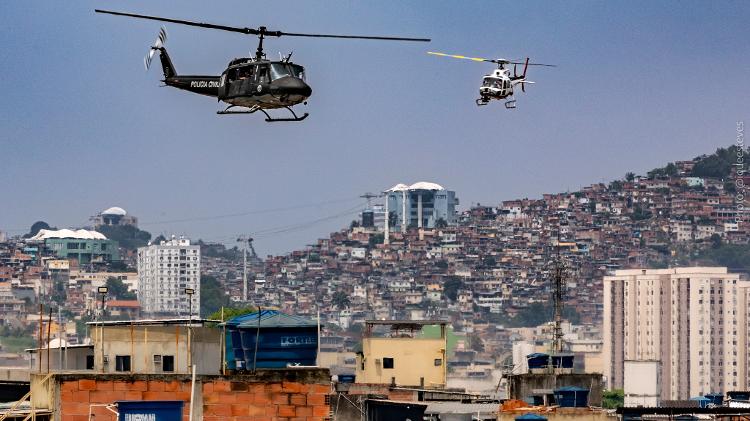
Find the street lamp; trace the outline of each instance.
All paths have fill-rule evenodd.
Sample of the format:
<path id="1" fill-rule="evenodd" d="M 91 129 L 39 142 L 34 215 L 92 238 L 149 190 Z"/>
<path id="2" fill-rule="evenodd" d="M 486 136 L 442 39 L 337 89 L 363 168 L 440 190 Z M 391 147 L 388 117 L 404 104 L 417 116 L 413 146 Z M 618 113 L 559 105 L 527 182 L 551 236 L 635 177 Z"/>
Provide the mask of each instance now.
<path id="1" fill-rule="evenodd" d="M 195 288 L 185 288 L 184 291 L 188 296 L 189 306 L 188 336 L 188 370 L 191 370 L 192 364 L 192 297 L 195 292 Z"/>
<path id="2" fill-rule="evenodd" d="M 105 306 L 105 298 L 108 292 L 108 287 L 106 286 L 101 286 L 97 288 L 97 292 L 101 295 L 101 302 L 102 302 L 101 306 L 101 310 L 100 314 L 102 319 L 103 319 Z"/>
<path id="3" fill-rule="evenodd" d="M 105 302 L 105 298 L 108 292 L 108 286 L 101 286 L 97 288 L 97 292 L 101 295 L 102 307 L 101 305 L 100 322 L 101 322 L 100 329 L 100 334 L 99 339 L 101 343 L 101 360 L 102 362 L 101 369 L 103 373 L 105 371 L 104 364 L 105 359 L 104 358 L 104 352 L 103 329 L 103 325 Z"/>

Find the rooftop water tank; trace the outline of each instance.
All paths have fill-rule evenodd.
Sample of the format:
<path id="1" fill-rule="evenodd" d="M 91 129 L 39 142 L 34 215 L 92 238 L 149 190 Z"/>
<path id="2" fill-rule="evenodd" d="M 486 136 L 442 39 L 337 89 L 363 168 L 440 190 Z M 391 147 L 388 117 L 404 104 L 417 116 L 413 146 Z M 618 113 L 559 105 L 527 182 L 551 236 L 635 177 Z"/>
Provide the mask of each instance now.
<path id="1" fill-rule="evenodd" d="M 705 395 L 705 398 L 709 399 L 711 403 L 717 406 L 719 406 L 723 405 L 724 396 L 723 393 L 711 393 Z"/>
<path id="2" fill-rule="evenodd" d="M 533 353 L 528 355 L 527 356 L 527 362 L 529 369 L 542 369 L 548 367 L 549 363 L 549 355 L 544 353 Z"/>
<path id="3" fill-rule="evenodd" d="M 317 322 L 303 317 L 285 314 L 275 310 L 262 310 L 233 318 L 224 323 L 226 330 L 225 339 L 226 343 L 225 347 L 227 368 L 231 370 L 249 370 L 255 368 L 283 368 L 291 365 L 312 366 L 316 364 L 318 343 Z"/>
<path id="4" fill-rule="evenodd" d="M 711 400 L 703 396 L 698 396 L 700 397 L 694 397 L 689 399 L 692 401 L 697 401 L 700 408 L 706 408 L 707 406 L 711 401 Z"/>
<path id="5" fill-rule="evenodd" d="M 554 390 L 554 395 L 556 403 L 561 407 L 588 407 L 588 400 L 589 390 L 583 388 L 572 386 L 566 386 Z"/>
<path id="6" fill-rule="evenodd" d="M 526 421 L 547 421 L 547 418 L 540 415 L 529 413 L 515 417 L 515 420 Z"/>

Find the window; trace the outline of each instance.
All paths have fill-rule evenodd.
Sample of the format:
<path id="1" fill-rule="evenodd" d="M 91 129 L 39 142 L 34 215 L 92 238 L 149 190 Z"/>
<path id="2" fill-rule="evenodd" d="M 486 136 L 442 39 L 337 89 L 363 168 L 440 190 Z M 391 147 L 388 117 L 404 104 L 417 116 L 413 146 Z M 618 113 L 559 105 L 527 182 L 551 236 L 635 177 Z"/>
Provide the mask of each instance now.
<path id="1" fill-rule="evenodd" d="M 163 355 L 162 358 L 162 371 L 167 372 L 174 372 L 174 356 L 170 355 Z"/>
<path id="2" fill-rule="evenodd" d="M 117 354 L 116 359 L 115 371 L 121 372 L 130 371 L 131 369 L 131 357 L 128 355 L 118 355 Z"/>
<path id="3" fill-rule="evenodd" d="M 86 369 L 89 370 L 93 370 L 94 368 L 94 355 L 87 355 L 86 358 Z"/>
<path id="4" fill-rule="evenodd" d="M 434 362 L 434 366 L 442 366 L 442 359 L 435 359 Z"/>
<path id="5" fill-rule="evenodd" d="M 383 358 L 383 368 L 386 369 L 393 369 L 394 367 L 394 360 L 393 358 L 385 357 L 387 358 Z"/>

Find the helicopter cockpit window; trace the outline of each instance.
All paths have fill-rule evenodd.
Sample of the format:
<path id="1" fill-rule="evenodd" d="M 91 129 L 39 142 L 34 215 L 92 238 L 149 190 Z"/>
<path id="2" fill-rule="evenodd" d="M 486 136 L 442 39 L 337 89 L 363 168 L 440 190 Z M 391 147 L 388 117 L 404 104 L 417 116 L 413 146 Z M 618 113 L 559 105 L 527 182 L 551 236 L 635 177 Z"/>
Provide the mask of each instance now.
<path id="1" fill-rule="evenodd" d="M 247 66 L 249 67 L 245 67 L 238 69 L 238 79 L 242 80 L 247 79 L 252 79 L 254 75 L 254 67 L 252 66 Z"/>
<path id="2" fill-rule="evenodd" d="M 271 79 L 275 80 L 283 77 L 290 76 L 304 79 L 304 70 L 302 66 L 284 63 L 273 63 L 270 65 L 271 75 Z"/>
<path id="3" fill-rule="evenodd" d="M 268 77 L 268 66 L 266 65 L 259 65 L 257 71 L 257 82 L 260 83 L 267 83 L 269 82 Z"/>

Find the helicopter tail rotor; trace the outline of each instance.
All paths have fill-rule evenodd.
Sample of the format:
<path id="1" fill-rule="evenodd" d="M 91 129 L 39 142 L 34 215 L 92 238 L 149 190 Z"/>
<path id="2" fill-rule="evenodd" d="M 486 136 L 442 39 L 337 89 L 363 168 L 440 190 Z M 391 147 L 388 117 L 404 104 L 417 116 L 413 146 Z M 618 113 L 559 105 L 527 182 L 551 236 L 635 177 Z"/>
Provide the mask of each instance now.
<path id="1" fill-rule="evenodd" d="M 162 26 L 160 30 L 157 38 L 154 43 L 149 49 L 148 53 L 144 58 L 144 66 L 147 71 L 149 69 L 153 58 L 157 51 L 163 48 L 167 38 L 167 33 L 165 27 Z"/>

